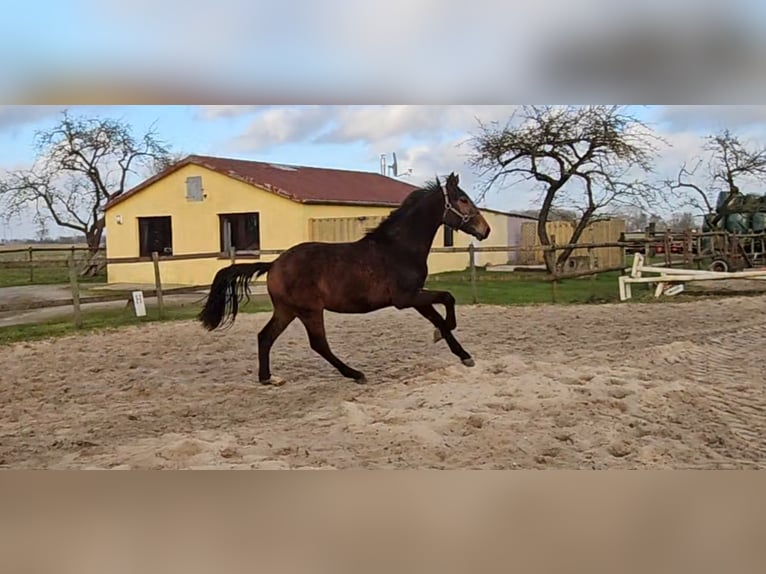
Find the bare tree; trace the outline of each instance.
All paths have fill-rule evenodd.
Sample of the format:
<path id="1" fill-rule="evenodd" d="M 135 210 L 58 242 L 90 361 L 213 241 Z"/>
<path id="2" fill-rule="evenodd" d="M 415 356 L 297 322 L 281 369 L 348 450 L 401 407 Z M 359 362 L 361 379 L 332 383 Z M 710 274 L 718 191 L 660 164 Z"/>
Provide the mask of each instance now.
<path id="1" fill-rule="evenodd" d="M 743 143 L 738 136 L 727 129 L 716 134 L 706 136 L 703 148 L 706 157 L 699 157 L 695 159 L 693 167 L 689 168 L 686 163 L 682 165 L 675 180 L 668 180 L 664 183 L 674 192 L 674 197 L 683 206 L 690 207 L 704 214 L 714 226 L 724 213 L 716 213 L 714 196 L 718 196 L 722 192 L 727 193 L 721 206 L 725 208 L 737 195 L 742 194 L 740 185 L 746 182 L 766 182 L 766 147 L 759 147 Z"/>
<path id="2" fill-rule="evenodd" d="M 614 215 L 625 220 L 626 222 L 627 231 L 637 231 L 644 230 L 649 223 L 651 214 L 645 210 L 632 206 L 627 206 L 614 211 Z"/>
<path id="3" fill-rule="evenodd" d="M 98 251 L 104 228 L 103 207 L 112 198 L 129 189 L 131 176 L 140 176 L 161 170 L 168 166 L 172 159 L 167 147 L 158 139 L 152 127 L 143 136 L 135 138 L 128 123 L 112 119 L 73 117 L 65 111 L 60 122 L 52 128 L 36 133 L 35 144 L 37 156 L 31 168 L 12 171 L 0 181 L 0 199 L 6 219 L 32 210 L 39 226 L 44 228 L 48 220 L 83 234 L 92 255 Z M 83 272 L 87 273 L 95 271 L 93 265 L 86 265 Z"/>
<path id="4" fill-rule="evenodd" d="M 189 156 L 188 153 L 177 151 L 169 152 L 159 160 L 155 161 L 145 170 L 148 178 L 159 174 L 165 170 Z"/>
<path id="5" fill-rule="evenodd" d="M 624 111 L 624 106 L 523 106 L 502 127 L 497 121 L 487 126 L 479 121 L 479 132 L 471 141 L 473 152 L 470 161 L 473 166 L 480 169 L 487 182 L 484 193 L 497 183 L 506 183 L 511 177 L 511 185 L 526 181 L 535 182 L 541 189 L 541 205 L 537 230 L 541 245 L 547 246 L 551 244 L 546 225 L 555 207 L 577 210 L 578 216 L 570 243 L 575 243 L 602 209 L 628 205 L 650 205 L 656 187 L 638 178 L 652 171 L 651 162 L 657 150 L 652 141 L 660 139 L 641 121 Z M 546 265 L 551 274 L 561 270 L 572 252 L 572 248 L 561 251 L 557 259 L 552 252 L 546 252 Z"/>
<path id="6" fill-rule="evenodd" d="M 683 231 L 695 228 L 695 222 L 693 213 L 687 211 L 674 213 L 670 218 L 669 223 L 670 229 Z"/>

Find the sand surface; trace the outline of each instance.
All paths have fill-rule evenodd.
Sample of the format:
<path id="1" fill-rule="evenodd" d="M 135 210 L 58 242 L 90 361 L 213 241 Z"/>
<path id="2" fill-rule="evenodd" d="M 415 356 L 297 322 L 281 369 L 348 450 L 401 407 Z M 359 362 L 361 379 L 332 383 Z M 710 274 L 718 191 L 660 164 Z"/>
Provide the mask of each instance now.
<path id="1" fill-rule="evenodd" d="M 766 297 L 744 297 L 681 303 L 501 308 L 488 306 L 458 307 L 458 338 L 477 361 L 474 368 L 463 367 L 442 342 L 434 344 L 432 326 L 413 311 L 386 310 L 363 316 L 327 315 L 328 338 L 335 353 L 366 374 L 370 383 L 361 386 L 342 378 L 308 347 L 303 327 L 296 321 L 277 342 L 272 354 L 272 371 L 289 382 L 280 388 L 256 384 L 256 334 L 268 317 L 242 314 L 231 331 L 207 333 L 194 322 L 167 323 L 0 347 L 0 468 L 107 468 L 130 469 L 225 468 L 543 468 L 766 468 L 766 378 L 764 368 Z"/>

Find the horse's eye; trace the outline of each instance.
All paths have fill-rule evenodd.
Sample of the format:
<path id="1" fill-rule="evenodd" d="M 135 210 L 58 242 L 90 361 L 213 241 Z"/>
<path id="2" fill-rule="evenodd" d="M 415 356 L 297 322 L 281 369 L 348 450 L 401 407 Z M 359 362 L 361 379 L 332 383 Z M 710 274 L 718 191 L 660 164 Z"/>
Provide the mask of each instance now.
<path id="1" fill-rule="evenodd" d="M 468 202 L 466 198 L 465 197 L 461 197 L 460 199 L 459 197 L 459 203 L 463 204 L 467 204 Z"/>

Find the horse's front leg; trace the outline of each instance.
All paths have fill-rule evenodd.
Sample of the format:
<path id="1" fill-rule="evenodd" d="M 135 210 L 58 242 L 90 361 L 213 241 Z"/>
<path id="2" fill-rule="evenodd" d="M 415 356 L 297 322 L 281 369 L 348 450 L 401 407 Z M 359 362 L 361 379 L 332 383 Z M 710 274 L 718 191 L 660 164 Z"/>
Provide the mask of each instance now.
<path id="1" fill-rule="evenodd" d="M 419 302 L 411 306 L 416 307 L 420 304 L 431 306 L 435 304 L 442 304 L 445 308 L 445 316 L 444 320 L 447 331 L 451 331 L 455 330 L 457 326 L 456 319 L 455 298 L 452 294 L 446 291 L 440 291 L 422 289 L 412 297 Z M 434 343 L 439 342 L 443 337 L 443 330 L 437 327 L 434 333 Z M 424 301 L 428 301 L 428 303 L 421 303 Z"/>
<path id="2" fill-rule="evenodd" d="M 431 291 L 422 289 L 412 293 L 400 293 L 394 299 L 393 304 L 397 309 L 414 308 L 432 323 L 436 328 L 434 340 L 437 342 L 444 338 L 453 353 L 460 358 L 463 363 L 468 366 L 473 366 L 474 362 L 470 355 L 465 351 L 451 332 L 456 327 L 455 310 L 455 300 L 451 293 L 444 291 Z M 434 309 L 433 304 L 444 304 L 448 317 L 444 318 Z"/>
<path id="3" fill-rule="evenodd" d="M 394 306 L 398 308 L 425 306 L 432 306 L 438 304 L 445 306 L 445 318 L 446 328 L 450 331 L 455 330 L 457 326 L 456 321 L 455 299 L 451 292 L 421 289 L 416 292 L 409 294 L 403 294 L 394 299 Z"/>
<path id="4" fill-rule="evenodd" d="M 454 297 L 450 292 L 444 291 L 433 291 L 423 290 L 420 292 L 431 294 L 435 297 L 435 302 L 442 304 L 445 308 L 445 319 L 446 325 L 449 331 L 455 330 L 457 326 L 456 317 L 456 302 Z"/>
<path id="5" fill-rule="evenodd" d="M 444 338 L 453 354 L 460 358 L 463 364 L 467 366 L 474 366 L 475 363 L 468 352 L 466 351 L 447 327 L 446 322 L 436 310 L 433 306 L 429 305 L 417 306 L 415 308 L 418 312 L 432 323 L 436 328 L 436 334 L 439 335 L 438 339 L 435 336 L 435 342 Z"/>

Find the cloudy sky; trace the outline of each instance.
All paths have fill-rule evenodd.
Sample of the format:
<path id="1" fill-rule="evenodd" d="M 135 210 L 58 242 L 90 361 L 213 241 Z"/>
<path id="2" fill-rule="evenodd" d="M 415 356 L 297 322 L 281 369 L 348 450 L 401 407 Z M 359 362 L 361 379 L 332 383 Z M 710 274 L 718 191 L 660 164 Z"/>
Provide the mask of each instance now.
<path id="1" fill-rule="evenodd" d="M 0 171 L 30 164 L 34 131 L 52 125 L 62 108 L 56 105 L 24 106 L 29 103 L 166 103 L 197 104 L 213 101 L 229 105 L 78 106 L 81 113 L 122 117 L 141 132 L 154 121 L 162 137 L 177 151 L 376 171 L 381 153 L 396 152 L 402 169 L 413 168 L 412 182 L 457 169 L 470 192 L 476 179 L 465 164 L 466 148 L 457 146 L 476 128 L 476 116 L 486 121 L 506 118 L 512 108 L 506 102 L 586 104 L 596 102 L 669 103 L 758 103 L 766 92 L 766 4 L 761 0 L 581 0 L 577 2 L 468 0 L 322 0 L 163 0 L 67 0 L 4 0 L 0 55 L 0 98 L 11 105 L 0 106 Z M 766 106 L 717 106 L 644 106 L 634 109 L 672 143 L 657 165 L 661 173 L 670 173 L 698 151 L 700 135 L 725 127 L 766 142 Z M 528 209 L 532 195 L 522 186 L 489 194 L 486 205 L 503 209 Z M 0 227 L 0 238 L 34 233 L 28 221 Z M 336 105 L 350 103 L 381 104 L 394 101 L 429 105 Z M 289 106 L 272 104 L 337 104 Z"/>
<path id="2" fill-rule="evenodd" d="M 488 102 L 519 101 L 557 103 L 598 101 L 663 102 L 680 100 L 694 103 L 760 101 L 764 86 L 764 23 L 766 4 L 759 0 L 580 0 L 576 2 L 493 0 L 391 0 L 368 2 L 361 0 L 162 0 L 67 0 L 3 0 L 4 29 L 0 37 L 0 96 L 12 92 L 26 81 L 89 77 L 106 85 L 121 83 L 126 90 L 137 89 L 137 78 L 183 84 L 227 94 L 238 93 L 247 101 L 285 101 L 286 94 L 293 103 L 330 102 Z M 93 98 L 93 91 L 83 90 L 81 96 Z"/>
<path id="3" fill-rule="evenodd" d="M 396 152 L 401 173 L 412 168 L 412 175 L 402 179 L 416 183 L 453 170 L 458 171 L 466 191 L 476 194 L 480 187 L 477 176 L 465 162 L 469 149 L 464 142 L 476 131 L 477 121 L 506 120 L 514 106 L 455 105 L 257 106 L 210 105 L 206 106 L 77 106 L 68 108 L 74 113 L 124 119 L 139 133 L 154 123 L 160 135 L 177 152 L 215 155 L 293 164 L 378 171 L 380 154 Z M 692 158 L 700 152 L 701 136 L 727 127 L 749 139 L 766 145 L 766 106 L 639 106 L 631 109 L 635 114 L 651 124 L 672 146 L 664 149 L 657 164 L 658 174 L 672 176 L 683 160 Z M 54 125 L 64 108 L 57 106 L 0 106 L 0 171 L 28 166 L 34 156 L 33 142 L 35 131 Z M 518 210 L 534 207 L 535 193 L 521 186 L 490 191 L 483 205 L 499 209 Z M 34 228 L 29 221 L 18 220 L 10 225 L 3 224 L 2 239 L 34 236 Z"/>

